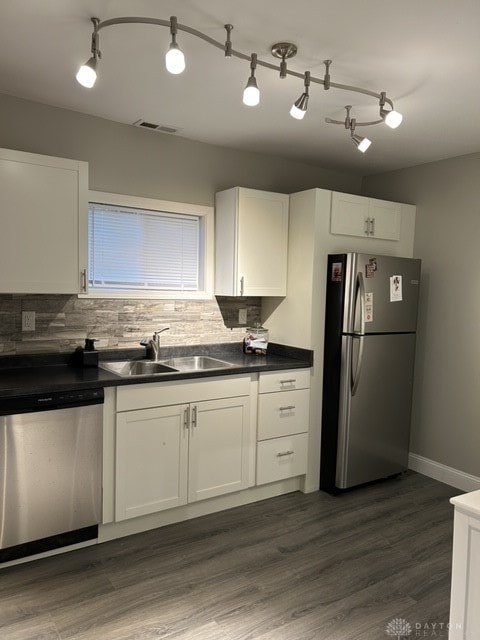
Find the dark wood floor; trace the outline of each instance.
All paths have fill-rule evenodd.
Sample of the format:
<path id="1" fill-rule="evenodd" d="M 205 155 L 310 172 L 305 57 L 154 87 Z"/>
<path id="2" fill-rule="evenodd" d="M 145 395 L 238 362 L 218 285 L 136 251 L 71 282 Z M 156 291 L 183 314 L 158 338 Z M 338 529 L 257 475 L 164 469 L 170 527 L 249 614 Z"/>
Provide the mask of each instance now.
<path id="1" fill-rule="evenodd" d="M 410 471 L 406 476 L 335 497 L 323 493 L 307 494 L 295 493 L 77 551 L 2 570 L 0 574 L 0 639 L 5 640 L 50 639 L 115 640 L 151 640 L 155 638 L 199 640 L 389 640 L 385 625 L 397 617 L 410 622 L 415 636 L 415 626 L 448 623 L 453 510 L 447 499 L 459 491 Z M 446 630 L 434 636 L 447 638 Z"/>

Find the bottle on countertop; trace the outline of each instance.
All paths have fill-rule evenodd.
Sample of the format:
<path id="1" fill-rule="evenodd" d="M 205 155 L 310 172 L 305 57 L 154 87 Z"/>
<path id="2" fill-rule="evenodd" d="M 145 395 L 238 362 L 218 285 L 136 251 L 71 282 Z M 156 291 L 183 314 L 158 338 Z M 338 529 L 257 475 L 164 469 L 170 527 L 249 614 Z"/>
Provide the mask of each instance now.
<path id="1" fill-rule="evenodd" d="M 79 366 L 88 367 L 98 367 L 98 351 L 95 350 L 95 339 L 86 338 L 84 347 L 78 347 L 76 351 L 77 357 L 77 362 Z"/>

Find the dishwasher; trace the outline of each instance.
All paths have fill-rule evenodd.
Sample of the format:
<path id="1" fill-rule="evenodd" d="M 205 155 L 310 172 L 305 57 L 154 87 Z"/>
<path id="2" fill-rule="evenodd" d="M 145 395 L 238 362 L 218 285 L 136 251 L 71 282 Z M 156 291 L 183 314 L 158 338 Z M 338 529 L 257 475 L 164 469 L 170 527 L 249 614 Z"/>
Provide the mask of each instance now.
<path id="1" fill-rule="evenodd" d="M 102 389 L 87 389 L 31 395 L 0 399 L 0 564 L 55 549 L 96 539 L 98 535 L 98 524 L 101 520 L 102 432 L 104 394 Z"/>

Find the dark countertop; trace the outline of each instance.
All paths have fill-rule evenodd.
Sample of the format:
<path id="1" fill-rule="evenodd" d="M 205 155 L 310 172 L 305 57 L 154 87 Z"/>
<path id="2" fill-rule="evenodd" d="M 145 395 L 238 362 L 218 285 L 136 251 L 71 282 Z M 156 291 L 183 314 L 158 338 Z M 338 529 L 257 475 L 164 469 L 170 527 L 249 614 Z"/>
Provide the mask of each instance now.
<path id="1" fill-rule="evenodd" d="M 7 356 L 0 359 L 0 403 L 2 398 L 48 392 L 127 385 L 243 374 L 286 369 L 307 368 L 313 365 L 313 351 L 269 343 L 267 356 L 243 355 L 241 342 L 219 345 L 192 345 L 184 347 L 168 347 L 162 348 L 161 360 L 177 356 L 206 355 L 226 360 L 235 366 L 223 369 L 189 372 L 175 372 L 153 375 L 122 377 L 98 367 L 81 367 L 75 364 L 75 357 L 70 354 L 63 354 L 20 356 Z M 145 358 L 145 350 L 130 349 L 128 350 L 99 351 L 100 361 L 116 361 Z"/>

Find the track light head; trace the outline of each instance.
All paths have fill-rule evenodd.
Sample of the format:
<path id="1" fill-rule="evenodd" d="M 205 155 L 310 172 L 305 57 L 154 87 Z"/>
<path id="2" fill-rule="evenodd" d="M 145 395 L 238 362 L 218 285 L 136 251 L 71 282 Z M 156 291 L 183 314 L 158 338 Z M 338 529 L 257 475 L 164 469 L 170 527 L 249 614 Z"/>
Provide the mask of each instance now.
<path id="1" fill-rule="evenodd" d="M 363 153 L 370 147 L 371 143 L 371 142 L 368 138 L 359 136 L 353 133 L 352 132 L 351 137 L 352 141 L 359 151 Z"/>
<path id="2" fill-rule="evenodd" d="M 402 122 L 403 118 L 402 114 L 394 110 L 386 110 L 381 107 L 380 110 L 380 116 L 384 121 L 386 125 L 393 129 L 397 128 Z"/>
<path id="3" fill-rule="evenodd" d="M 248 80 L 245 88 L 243 94 L 243 103 L 248 106 L 255 106 L 259 104 L 260 98 L 260 92 L 258 88 L 256 80 L 254 76 L 250 76 Z"/>
<path id="4" fill-rule="evenodd" d="M 80 67 L 76 75 L 76 79 L 83 87 L 88 88 L 92 88 L 96 82 L 97 76 L 96 68 L 97 66 L 97 58 L 93 56 Z"/>
<path id="5" fill-rule="evenodd" d="M 382 118 L 386 125 L 393 129 L 397 128 L 402 122 L 403 118 L 402 114 L 394 110 L 392 101 L 386 98 L 386 92 L 381 92 L 380 95 L 379 108 L 380 106 L 380 117 Z M 384 108 L 387 101 L 391 107 L 390 111 Z"/>
<path id="6" fill-rule="evenodd" d="M 92 55 L 87 62 L 80 67 L 76 75 L 76 79 L 79 83 L 86 88 L 92 88 L 96 82 L 97 76 L 96 68 L 98 59 L 101 59 L 101 53 L 99 47 L 99 43 L 98 26 L 100 22 L 98 18 L 94 17 L 90 19 L 93 24 L 93 31 L 91 39 L 91 51 Z"/>
<path id="7" fill-rule="evenodd" d="M 257 54 L 253 53 L 251 55 L 251 61 L 250 65 L 251 73 L 246 86 L 243 93 L 243 103 L 248 106 L 255 106 L 259 104 L 260 98 L 260 92 L 258 88 L 255 76 L 255 71 L 257 64 Z"/>
<path id="8" fill-rule="evenodd" d="M 170 45 L 165 57 L 165 62 L 167 71 L 172 74 L 177 75 L 181 73 L 185 70 L 185 57 L 183 53 L 176 42 L 177 26 L 177 18 L 173 15 L 170 19 L 170 30 L 172 37 Z"/>
<path id="9" fill-rule="evenodd" d="M 308 105 L 309 96 L 310 76 L 310 72 L 306 71 L 304 78 L 304 91 L 301 95 L 295 102 L 292 106 L 289 113 L 294 118 L 299 120 L 303 119 L 306 113 Z"/>

